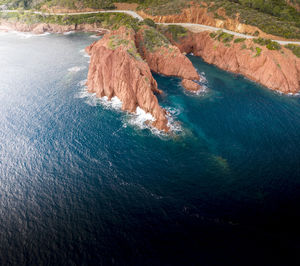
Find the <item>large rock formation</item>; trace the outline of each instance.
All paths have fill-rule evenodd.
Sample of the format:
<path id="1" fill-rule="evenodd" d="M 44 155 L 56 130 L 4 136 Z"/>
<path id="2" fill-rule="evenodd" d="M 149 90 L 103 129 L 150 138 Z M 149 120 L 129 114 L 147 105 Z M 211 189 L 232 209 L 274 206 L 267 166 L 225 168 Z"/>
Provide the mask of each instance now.
<path id="1" fill-rule="evenodd" d="M 200 90 L 200 86 L 192 80 L 199 81 L 200 77 L 190 60 L 184 55 L 181 52 L 178 48 L 170 43 L 166 37 L 153 28 L 145 26 L 138 31 L 136 39 L 140 54 L 148 64 L 151 70 L 157 73 L 162 74 L 168 76 L 175 76 L 181 78 L 185 80 L 189 80 L 189 82 L 183 82 L 182 85 L 187 89 L 192 89 L 194 91 L 197 86 Z"/>
<path id="2" fill-rule="evenodd" d="M 136 49 L 135 42 L 135 31 L 122 27 L 117 30 L 105 35 L 102 39 L 94 43 L 85 50 L 91 55 L 91 60 L 89 69 L 87 85 L 90 92 L 94 92 L 99 97 L 107 96 L 110 99 L 116 95 L 122 102 L 122 109 L 134 113 L 139 107 L 154 117 L 155 121 L 149 121 L 150 124 L 160 130 L 167 131 L 169 130 L 167 123 L 166 112 L 159 106 L 158 101 L 154 93 L 160 93 L 157 87 L 157 83 L 152 76 L 151 72 L 147 63 L 143 61 Z"/>
<path id="3" fill-rule="evenodd" d="M 283 47 L 279 50 L 270 50 L 263 46 L 254 43 L 253 40 L 247 40 L 237 43 L 233 41 L 225 43 L 211 37 L 209 32 L 202 32 L 198 33 L 190 33 L 186 36 L 176 41 L 173 40 L 171 35 L 168 36 L 172 43 L 176 45 L 182 52 L 190 53 L 194 53 L 194 55 L 202 57 L 207 63 L 213 64 L 225 70 L 242 75 L 271 89 L 280 91 L 284 93 L 296 93 L 300 91 L 300 58 L 298 58 L 289 50 Z"/>

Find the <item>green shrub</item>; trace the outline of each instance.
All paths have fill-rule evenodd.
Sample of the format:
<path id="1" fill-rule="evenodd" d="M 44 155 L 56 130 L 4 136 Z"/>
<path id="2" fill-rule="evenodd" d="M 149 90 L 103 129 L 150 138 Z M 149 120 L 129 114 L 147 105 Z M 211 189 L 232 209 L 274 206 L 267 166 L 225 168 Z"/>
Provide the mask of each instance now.
<path id="1" fill-rule="evenodd" d="M 236 38 L 235 40 L 234 38 L 234 43 L 238 43 L 243 42 L 247 39 L 245 38 Z"/>
<path id="2" fill-rule="evenodd" d="M 266 46 L 268 48 L 266 49 L 273 50 L 280 50 L 281 49 L 281 45 L 278 43 L 274 41 L 269 42 Z"/>
<path id="3" fill-rule="evenodd" d="M 256 57 L 260 56 L 260 55 L 262 51 L 263 50 L 259 47 L 254 48 L 256 49 L 256 56 L 255 54 Z"/>
<path id="4" fill-rule="evenodd" d="M 217 33 L 216 32 L 212 32 L 208 35 L 210 35 L 210 37 L 214 39 L 217 35 Z"/>
<path id="5" fill-rule="evenodd" d="M 262 38 L 255 38 L 257 39 L 253 39 L 253 42 L 262 46 L 266 45 L 266 39 Z"/>
<path id="6" fill-rule="evenodd" d="M 228 43 L 232 41 L 234 37 L 234 35 L 224 32 L 221 30 L 217 32 L 217 36 L 216 39 L 218 39 L 218 40 L 223 42 L 224 43 Z"/>
<path id="7" fill-rule="evenodd" d="M 143 43 L 145 45 L 146 49 L 150 51 L 150 52 L 154 52 L 156 48 L 161 47 L 167 47 L 171 44 L 170 43 L 166 37 L 162 34 L 153 28 L 149 28 L 144 30 L 143 35 L 144 38 Z"/>
<path id="8" fill-rule="evenodd" d="M 219 14 L 215 12 L 214 14 L 214 18 L 222 20 L 226 20 L 224 17 L 219 15 Z"/>
<path id="9" fill-rule="evenodd" d="M 269 39 L 259 38 L 255 39 L 253 39 L 253 42 L 262 46 L 266 46 L 269 50 L 279 50 L 281 49 L 281 45 L 277 42 L 273 41 Z"/>
<path id="10" fill-rule="evenodd" d="M 143 20 L 143 24 L 150 26 L 150 27 L 154 27 L 155 28 L 156 27 L 156 23 L 151 19 L 149 18 L 147 18 Z"/>
<path id="11" fill-rule="evenodd" d="M 285 45 L 286 48 L 290 50 L 299 58 L 300 58 L 300 45 L 290 44 Z"/>
<path id="12" fill-rule="evenodd" d="M 168 32 L 172 34 L 172 36 L 173 40 L 178 41 L 178 39 L 179 39 L 187 35 L 188 31 L 183 27 L 179 25 L 168 25 L 167 30 Z"/>

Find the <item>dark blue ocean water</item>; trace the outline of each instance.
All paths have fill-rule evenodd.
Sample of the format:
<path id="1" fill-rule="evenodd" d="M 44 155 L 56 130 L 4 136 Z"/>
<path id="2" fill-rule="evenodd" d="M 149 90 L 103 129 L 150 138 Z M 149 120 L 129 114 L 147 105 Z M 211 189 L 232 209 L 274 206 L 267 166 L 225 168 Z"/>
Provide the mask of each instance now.
<path id="1" fill-rule="evenodd" d="M 135 125 L 136 119 L 99 102 L 85 91 L 83 85 L 87 75 L 89 58 L 85 57 L 82 49 L 94 40 L 90 35 L 83 34 L 51 35 L 27 38 L 14 34 L 0 34 L 0 264 L 23 265 L 241 265 L 295 265 L 299 263 L 300 245 L 298 229 L 300 222 L 300 98 L 279 95 L 242 78 L 225 72 L 203 62 L 200 58 L 190 57 L 195 66 L 207 78 L 207 91 L 198 96 L 188 94 L 180 87 L 178 79 L 154 75 L 165 94 L 159 98 L 162 105 L 172 111 L 174 118 L 180 125 L 181 131 L 171 137 L 159 136 Z"/>

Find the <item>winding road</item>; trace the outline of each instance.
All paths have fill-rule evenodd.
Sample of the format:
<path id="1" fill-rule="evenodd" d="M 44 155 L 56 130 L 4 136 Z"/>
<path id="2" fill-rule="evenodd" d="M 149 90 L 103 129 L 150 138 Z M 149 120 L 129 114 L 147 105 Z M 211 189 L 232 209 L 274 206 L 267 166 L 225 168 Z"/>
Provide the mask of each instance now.
<path id="1" fill-rule="evenodd" d="M 189 23 L 159 23 L 157 24 L 168 25 L 179 25 L 193 31 L 216 31 L 221 30 L 227 33 L 240 37 L 249 39 L 256 38 L 253 36 L 239 33 L 221 28 L 209 26 L 201 24 Z M 88 14 L 109 13 L 124 13 L 129 15 L 139 20 L 139 21 L 143 21 L 143 19 L 140 15 L 133 11 L 127 10 L 107 10 L 103 11 L 93 11 L 89 12 L 67 13 L 46 13 L 38 11 L 23 11 L 25 12 L 43 15 L 62 15 L 60 16 L 69 15 L 77 15 Z M 282 45 L 291 44 L 293 44 L 300 45 L 300 41 L 285 41 L 273 39 L 273 41 L 275 41 Z M 0 10 L 0 12 L 10 13 L 15 12 L 19 12 L 15 10 Z"/>

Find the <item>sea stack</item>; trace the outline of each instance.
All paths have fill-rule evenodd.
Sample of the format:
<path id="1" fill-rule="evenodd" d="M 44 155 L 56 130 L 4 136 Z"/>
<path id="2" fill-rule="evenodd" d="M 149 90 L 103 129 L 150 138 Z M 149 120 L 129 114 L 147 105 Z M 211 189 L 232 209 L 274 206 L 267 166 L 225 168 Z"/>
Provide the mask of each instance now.
<path id="1" fill-rule="evenodd" d="M 107 34 L 100 40 L 85 49 L 91 57 L 90 67 L 89 68 L 87 86 L 89 91 L 95 93 L 98 97 L 102 97 L 106 96 L 110 99 L 115 96 L 119 98 L 122 102 L 122 109 L 131 113 L 135 113 L 138 107 L 153 116 L 153 121 L 148 121 L 150 125 L 160 130 L 167 132 L 169 131 L 168 122 L 165 110 L 159 106 L 157 98 L 154 93 L 162 93 L 157 87 L 157 83 L 151 73 L 149 66 L 143 60 L 137 50 L 135 44 L 135 30 L 124 27 L 120 28 Z"/>

